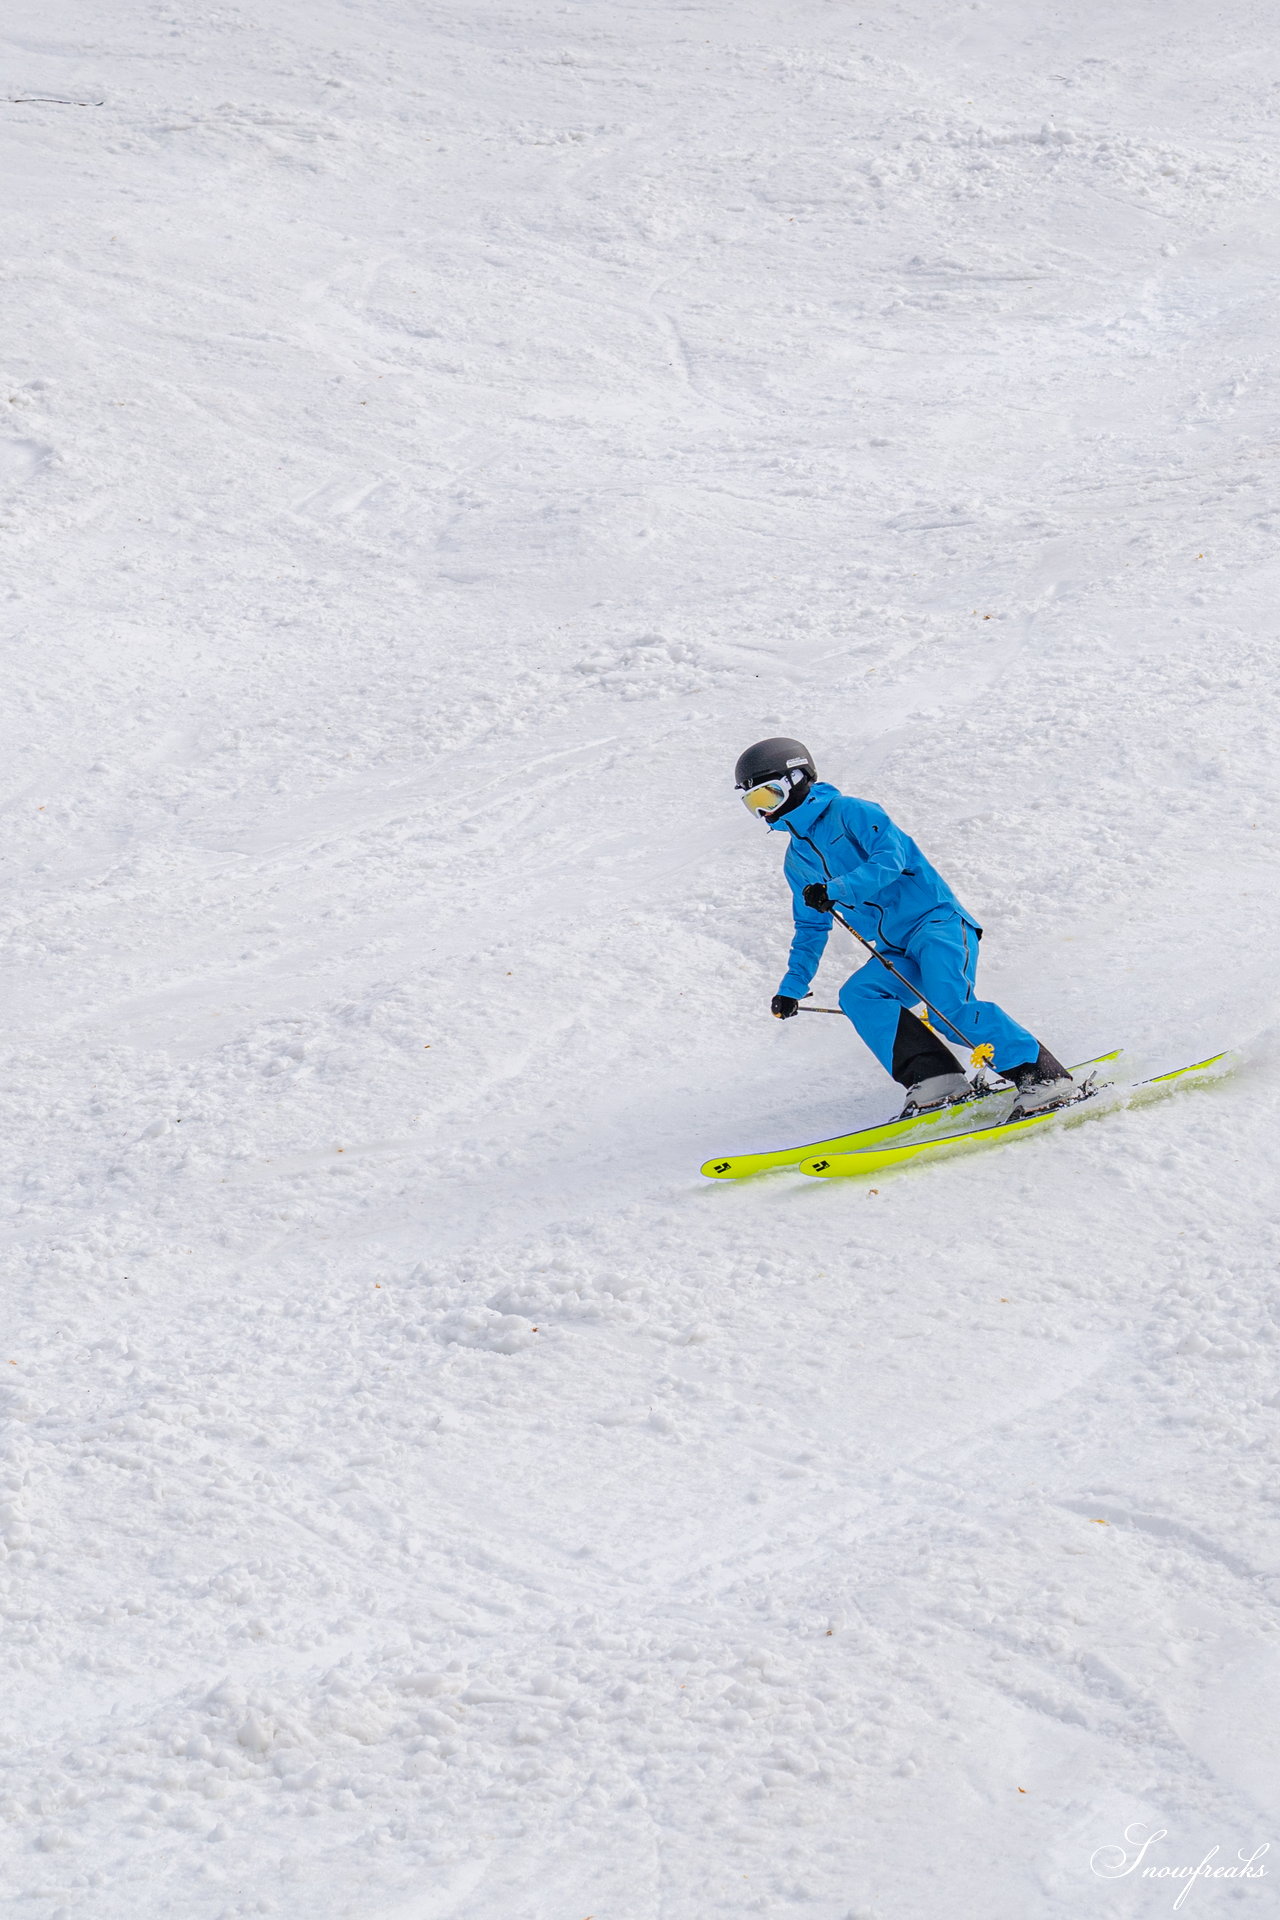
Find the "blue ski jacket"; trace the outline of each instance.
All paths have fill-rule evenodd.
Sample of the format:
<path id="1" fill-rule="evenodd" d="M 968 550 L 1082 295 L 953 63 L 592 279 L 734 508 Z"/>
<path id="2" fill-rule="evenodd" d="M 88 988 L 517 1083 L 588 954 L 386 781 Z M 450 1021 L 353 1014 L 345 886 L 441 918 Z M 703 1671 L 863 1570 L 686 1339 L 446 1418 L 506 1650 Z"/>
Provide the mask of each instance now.
<path id="1" fill-rule="evenodd" d="M 886 954 L 909 952 L 912 935 L 929 915 L 948 908 L 977 930 L 977 923 L 916 845 L 877 804 L 842 794 L 829 783 L 817 781 L 798 807 L 770 826 L 789 835 L 783 870 L 792 892 L 795 927 L 787 971 L 777 992 L 798 999 L 806 995 L 824 950 L 834 920 L 804 904 L 804 886 L 821 879 L 849 924 Z"/>

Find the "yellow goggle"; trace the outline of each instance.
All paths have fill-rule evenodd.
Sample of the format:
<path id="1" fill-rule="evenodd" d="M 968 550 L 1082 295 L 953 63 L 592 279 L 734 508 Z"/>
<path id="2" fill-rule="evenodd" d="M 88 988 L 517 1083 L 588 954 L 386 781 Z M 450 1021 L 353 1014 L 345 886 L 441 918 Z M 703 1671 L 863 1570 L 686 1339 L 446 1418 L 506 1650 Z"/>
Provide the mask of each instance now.
<path id="1" fill-rule="evenodd" d="M 771 779 L 742 791 L 743 804 L 755 815 L 764 816 L 774 811 L 784 803 L 790 791 L 790 782 L 784 779 Z"/>

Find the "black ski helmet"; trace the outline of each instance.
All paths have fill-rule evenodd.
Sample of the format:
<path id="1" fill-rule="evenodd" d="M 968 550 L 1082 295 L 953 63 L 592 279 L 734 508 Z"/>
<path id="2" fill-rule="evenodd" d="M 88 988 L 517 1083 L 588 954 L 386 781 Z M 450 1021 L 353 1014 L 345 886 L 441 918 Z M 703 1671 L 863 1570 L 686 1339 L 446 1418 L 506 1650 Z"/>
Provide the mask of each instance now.
<path id="1" fill-rule="evenodd" d="M 784 737 L 774 737 L 754 743 L 739 756 L 735 769 L 735 787 L 744 794 L 766 782 L 779 781 L 785 794 L 783 804 L 762 816 L 769 820 L 777 818 L 799 803 L 816 777 L 816 768 L 807 748 L 796 739 Z"/>

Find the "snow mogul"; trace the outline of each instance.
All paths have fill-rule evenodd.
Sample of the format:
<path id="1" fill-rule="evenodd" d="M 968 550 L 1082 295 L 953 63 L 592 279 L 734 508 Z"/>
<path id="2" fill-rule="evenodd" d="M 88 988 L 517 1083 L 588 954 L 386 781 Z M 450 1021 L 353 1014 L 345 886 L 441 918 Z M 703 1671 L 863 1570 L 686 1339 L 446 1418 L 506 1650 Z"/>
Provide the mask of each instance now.
<path id="1" fill-rule="evenodd" d="M 756 742 L 737 761 L 734 780 L 747 808 L 771 828 L 788 836 L 783 870 L 793 896 L 795 930 L 787 970 L 770 1007 L 779 1020 L 795 1016 L 821 960 L 835 916 L 875 954 L 844 983 L 839 1006 L 885 1069 L 906 1089 L 904 1115 L 926 1112 L 967 1098 L 975 1091 L 937 1027 L 972 1049 L 972 1064 L 992 1069 L 1017 1089 L 1014 1117 L 1030 1116 L 1071 1100 L 1077 1090 L 1069 1073 L 1046 1047 L 995 1003 L 974 997 L 980 927 L 913 841 L 876 804 L 847 795 L 817 777 L 813 759 L 800 741 L 778 737 Z M 920 1001 L 929 1009 L 929 1025 L 911 1010 Z"/>

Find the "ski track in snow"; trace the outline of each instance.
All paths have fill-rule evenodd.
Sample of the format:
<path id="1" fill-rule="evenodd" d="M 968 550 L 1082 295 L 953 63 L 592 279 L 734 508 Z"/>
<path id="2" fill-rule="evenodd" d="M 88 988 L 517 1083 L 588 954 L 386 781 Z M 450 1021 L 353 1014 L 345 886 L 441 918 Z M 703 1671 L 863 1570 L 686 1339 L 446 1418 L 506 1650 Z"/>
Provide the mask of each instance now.
<path id="1" fill-rule="evenodd" d="M 6 287 L 0 414 L 5 1179 L 0 1424 L 0 1905 L 51 1919 L 690 1920 L 710 1914 L 901 1920 L 1162 1915 L 1178 1889 L 1089 1867 L 1136 1822 L 1172 1865 L 1280 1839 L 1275 893 L 1280 797 L 1276 675 L 1280 74 L 1268 8 L 1163 6 L 581 4 L 222 8 L 20 0 L 1 25 Z M 986 921 L 985 984 L 1068 1058 L 1124 1043 L 1148 1072 L 1239 1043 L 1231 1079 L 1080 1128 L 865 1183 L 701 1183 L 702 1159 L 873 1120 L 891 1092 L 842 1026 L 766 1019 L 789 933 L 777 858 L 726 784 L 739 748 L 775 730 L 808 739 L 825 774 L 888 805 Z M 1191 1910 L 1280 1914 L 1269 1877 L 1193 1888 Z M 833 939 L 817 995 L 833 999 L 845 958 Z"/>

